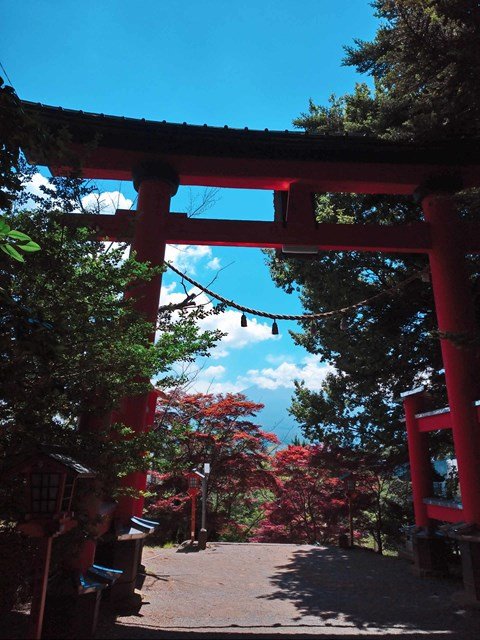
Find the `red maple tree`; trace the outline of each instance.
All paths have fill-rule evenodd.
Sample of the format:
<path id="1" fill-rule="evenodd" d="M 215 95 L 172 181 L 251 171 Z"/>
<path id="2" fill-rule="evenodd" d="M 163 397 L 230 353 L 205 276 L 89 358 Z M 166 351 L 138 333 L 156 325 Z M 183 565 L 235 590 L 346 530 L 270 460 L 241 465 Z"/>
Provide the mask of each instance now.
<path id="1" fill-rule="evenodd" d="M 185 536 L 190 504 L 186 491 L 186 473 L 194 468 L 202 469 L 203 463 L 208 462 L 211 470 L 207 485 L 207 525 L 210 540 L 223 536 L 242 539 L 248 527 L 242 520 L 241 514 L 254 509 L 259 499 L 258 491 L 275 489 L 275 477 L 270 467 L 269 446 L 279 443 L 275 435 L 261 430 L 252 420 L 263 405 L 251 402 L 242 394 L 228 394 L 222 395 L 173 393 L 159 399 L 156 414 L 156 429 L 161 436 L 163 450 L 162 461 L 157 471 L 152 474 L 153 483 L 150 489 L 155 495 L 150 500 L 150 513 L 161 520 L 163 536 L 167 539 L 176 540 Z"/>
<path id="2" fill-rule="evenodd" d="M 319 445 L 293 445 L 276 453 L 273 463 L 273 470 L 277 477 L 277 487 L 275 499 L 264 505 L 265 517 L 258 527 L 252 540 L 262 542 L 303 543 L 313 544 L 318 542 L 325 543 L 334 542 L 345 528 L 346 501 L 344 485 L 341 476 L 345 469 L 342 465 L 341 452 L 329 450 Z"/>

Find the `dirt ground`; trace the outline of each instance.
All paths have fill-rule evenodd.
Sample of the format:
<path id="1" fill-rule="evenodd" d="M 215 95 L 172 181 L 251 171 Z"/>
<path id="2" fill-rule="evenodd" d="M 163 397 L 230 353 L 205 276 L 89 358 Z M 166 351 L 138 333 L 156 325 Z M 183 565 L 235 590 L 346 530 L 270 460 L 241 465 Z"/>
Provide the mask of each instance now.
<path id="1" fill-rule="evenodd" d="M 447 640 L 480 640 L 480 609 L 466 606 L 461 582 L 414 576 L 406 560 L 382 557 L 362 549 L 347 550 L 314 546 L 212 543 L 204 552 L 178 553 L 176 549 L 145 550 L 146 575 L 143 588 L 144 602 L 138 614 L 102 620 L 98 633 L 99 638 L 165 639 L 276 638 L 350 638 L 441 638 Z"/>
<path id="2" fill-rule="evenodd" d="M 249 640 L 296 639 L 343 640 L 363 638 L 384 640 L 401 638 L 431 640 L 480 640 L 480 607 L 466 604 L 462 583 L 457 580 L 421 578 L 414 575 L 407 561 L 389 557 L 381 557 L 367 550 L 295 545 L 210 543 L 206 551 L 181 553 L 174 549 L 144 549 L 146 573 L 142 591 L 143 602 L 139 610 L 120 615 L 112 613 L 107 606 L 102 608 L 97 639 L 198 640 Z M 26 612 L 15 612 L 0 622 L 0 638 L 25 638 Z M 64 629 L 66 637 L 72 637 L 68 629 Z"/>

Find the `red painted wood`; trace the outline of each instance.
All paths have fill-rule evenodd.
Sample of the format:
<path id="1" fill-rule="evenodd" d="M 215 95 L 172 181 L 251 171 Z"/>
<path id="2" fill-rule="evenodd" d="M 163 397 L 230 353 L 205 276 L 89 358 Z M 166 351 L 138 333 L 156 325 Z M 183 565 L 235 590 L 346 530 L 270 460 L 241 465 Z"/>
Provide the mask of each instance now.
<path id="1" fill-rule="evenodd" d="M 406 225 L 391 226 L 370 224 L 364 225 L 321 224 L 304 229 L 301 225 L 285 227 L 279 222 L 268 222 L 188 218 L 185 214 L 171 213 L 164 221 L 164 237 L 167 244 L 223 246 L 238 246 L 268 248 L 280 248 L 285 245 L 311 245 L 323 250 L 377 251 L 407 253 L 426 253 L 430 247 L 429 228 L 427 224 L 419 222 Z M 83 215 L 75 214 L 67 219 L 67 225 L 84 226 L 94 229 L 98 238 L 121 241 L 131 241 L 134 231 L 136 211 L 118 210 L 114 216 L 102 215 Z M 480 233 L 478 249 L 480 252 Z"/>
<path id="2" fill-rule="evenodd" d="M 444 429 L 451 429 L 451 423 L 450 412 L 432 416 L 422 417 L 417 419 L 418 427 L 419 432 L 426 432 Z"/>
<path id="3" fill-rule="evenodd" d="M 429 518 L 441 521 L 449 522 L 453 523 L 460 522 L 464 521 L 465 515 L 462 509 L 457 509 L 450 507 L 436 505 L 426 504 L 426 510 Z"/>
<path id="4" fill-rule="evenodd" d="M 191 528 L 190 536 L 190 540 L 192 544 L 195 540 L 196 520 L 196 497 L 198 494 L 198 492 L 194 494 L 193 493 L 189 493 L 191 500 L 191 515 L 190 530 Z"/>
<path id="5" fill-rule="evenodd" d="M 151 159 L 169 164 L 180 176 L 181 184 L 275 190 L 286 190 L 293 183 L 313 184 L 316 191 L 409 194 L 433 175 L 442 176 L 454 170 L 466 187 L 480 185 L 480 157 L 477 140 L 463 139 L 420 144 L 393 142 L 360 136 L 328 136 L 294 132 L 240 130 L 140 120 L 55 108 L 23 101 L 23 109 L 54 131 L 67 127 L 86 177 L 129 180 L 132 167 L 143 161 Z M 53 166 L 57 163 L 48 148 L 26 149 L 34 163 Z"/>
<path id="6" fill-rule="evenodd" d="M 480 224 L 477 222 L 465 222 L 463 221 L 459 223 L 463 229 L 462 234 L 463 241 L 465 249 L 467 253 L 480 253 Z"/>
<path id="7" fill-rule="evenodd" d="M 431 245 L 429 225 L 421 222 L 404 225 L 391 226 L 370 224 L 364 225 L 319 224 L 312 230 L 293 229 L 285 227 L 280 223 L 267 222 L 188 218 L 184 213 L 171 213 L 165 221 L 166 242 L 172 244 L 185 244 L 219 246 L 241 246 L 265 248 L 280 248 L 284 245 L 293 244 L 313 244 L 324 250 L 389 251 L 404 253 L 427 253 Z M 136 211 L 118 209 L 115 215 L 77 214 L 65 217 L 67 226 L 85 226 L 94 230 L 100 239 L 130 242 L 133 237 Z M 463 223 L 466 249 L 468 253 L 480 253 L 480 223 Z"/>
<path id="8" fill-rule="evenodd" d="M 163 264 L 165 248 L 163 219 L 169 212 L 171 193 L 171 185 L 159 180 L 147 179 L 140 184 L 138 200 L 138 214 L 136 218 L 135 233 L 130 251 L 142 262 L 148 262 L 154 266 Z M 161 286 L 161 273 L 148 282 L 139 284 L 130 289 L 126 297 L 134 299 L 134 306 L 152 325 L 150 340 L 154 341 Z M 124 398 L 117 419 L 138 433 L 144 431 L 148 426 L 147 422 L 150 392 L 139 396 Z M 127 520 L 133 515 L 142 515 L 144 499 L 125 496 L 120 499 L 116 514 L 122 519 Z M 144 492 L 146 485 L 146 473 L 136 472 L 125 479 L 124 486 L 129 486 Z"/>
<path id="9" fill-rule="evenodd" d="M 431 194 L 423 199 L 423 208 L 425 217 L 430 223 L 432 247 L 429 253 L 431 274 L 439 330 L 443 333 L 465 334 L 473 338 L 477 332 L 468 278 L 466 272 L 462 231 L 452 198 L 446 195 Z M 474 402 L 475 398 L 474 381 L 476 377 L 473 348 L 461 348 L 449 339 L 442 339 L 441 344 L 454 443 L 457 460 L 464 512 L 464 517 L 467 522 L 480 523 L 480 470 L 478 453 L 479 449 L 479 430 Z"/>
<path id="10" fill-rule="evenodd" d="M 299 234 L 308 235 L 309 232 L 314 231 L 317 225 L 316 223 L 314 197 L 314 193 L 311 188 L 306 187 L 300 183 L 292 183 L 289 187 L 286 212 L 285 221 L 287 226 L 291 232 Z"/>
<path id="11" fill-rule="evenodd" d="M 181 185 L 276 190 L 287 190 L 292 183 L 299 182 L 317 192 L 341 192 L 395 194 L 412 194 L 420 184 L 428 180 L 431 176 L 445 173 L 445 165 L 365 162 L 333 162 L 320 159 L 304 161 L 272 158 L 260 159 L 250 157 L 247 148 L 243 157 L 234 158 L 203 155 L 195 156 L 177 155 L 173 152 L 156 154 L 130 150 L 99 147 L 83 160 L 82 173 L 85 178 L 121 180 L 131 181 L 131 168 L 144 160 L 152 159 L 165 161 L 178 173 Z M 466 188 L 480 185 L 480 166 L 456 166 Z M 67 175 L 71 170 L 67 166 L 49 166 L 54 175 Z M 84 156 L 85 151 L 81 146 L 72 147 Z"/>
<path id="12" fill-rule="evenodd" d="M 415 520 L 416 525 L 422 527 L 428 527 L 430 523 L 426 508 L 423 499 L 433 494 L 433 485 L 430 467 L 430 457 L 428 448 L 427 435 L 419 432 L 417 421 L 415 415 L 421 411 L 424 405 L 424 396 L 420 393 L 404 397 L 403 402 L 406 420 L 410 469 L 412 484 L 413 497 Z"/>
<path id="13" fill-rule="evenodd" d="M 90 539 L 82 541 L 78 554 L 78 555 L 71 560 L 70 567 L 79 571 L 84 574 L 90 566 L 94 564 L 95 555 L 96 549 L 96 540 Z M 95 515 L 98 517 L 98 514 Z"/>
<path id="14" fill-rule="evenodd" d="M 323 224 L 316 226 L 304 227 L 290 223 L 285 227 L 278 223 L 270 222 L 261 222 L 194 219 L 173 215 L 168 218 L 165 234 L 167 243 L 176 244 L 211 245 L 280 248 L 284 245 L 312 245 L 324 250 L 345 250 L 425 253 L 430 246 L 428 226 L 422 223 L 395 226 L 377 225 L 357 225 Z"/>
<path id="15" fill-rule="evenodd" d="M 149 430 L 152 428 L 154 424 L 155 414 L 157 403 L 158 398 L 160 394 L 156 389 L 152 389 L 148 396 L 146 424 Z"/>

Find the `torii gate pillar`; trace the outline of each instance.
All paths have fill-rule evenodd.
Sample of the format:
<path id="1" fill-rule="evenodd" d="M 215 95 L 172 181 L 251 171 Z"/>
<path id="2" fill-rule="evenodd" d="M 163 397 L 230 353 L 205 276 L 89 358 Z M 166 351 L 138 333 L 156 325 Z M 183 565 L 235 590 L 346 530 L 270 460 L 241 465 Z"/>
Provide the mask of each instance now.
<path id="1" fill-rule="evenodd" d="M 444 189 L 429 189 L 421 198 L 424 215 L 430 227 L 432 245 L 429 254 L 431 276 L 443 359 L 455 450 L 457 460 L 464 515 L 466 522 L 480 524 L 480 468 L 479 464 L 480 434 L 475 412 L 475 374 L 474 339 L 477 332 L 470 286 L 465 263 L 465 241 L 464 232 L 451 194 L 447 193 Z"/>
<path id="2" fill-rule="evenodd" d="M 158 162 L 144 162 L 133 170 L 133 183 L 138 192 L 138 201 L 134 235 L 130 250 L 140 262 L 147 262 L 154 267 L 163 265 L 166 246 L 164 228 L 166 216 L 169 214 L 171 197 L 177 192 L 179 181 L 177 175 L 169 166 Z M 157 322 L 162 276 L 160 272 L 150 280 L 133 286 L 126 294 L 126 299 L 133 299 L 134 308 L 152 325 L 150 340 L 154 342 Z M 130 397 L 123 399 L 117 419 L 133 429 L 136 434 L 147 430 L 150 421 L 147 417 L 149 409 L 149 393 Z M 117 518 L 127 522 L 131 516 L 142 516 L 144 498 L 127 496 L 121 498 L 117 510 Z M 137 491 L 144 491 L 146 487 L 146 473 L 136 472 L 125 478 L 124 486 L 132 487 Z"/>

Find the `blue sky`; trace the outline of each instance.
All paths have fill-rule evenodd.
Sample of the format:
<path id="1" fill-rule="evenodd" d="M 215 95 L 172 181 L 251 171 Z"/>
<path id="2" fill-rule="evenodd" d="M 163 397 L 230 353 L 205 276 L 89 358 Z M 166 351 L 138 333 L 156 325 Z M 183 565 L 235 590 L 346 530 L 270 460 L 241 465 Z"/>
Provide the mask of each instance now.
<path id="1" fill-rule="evenodd" d="M 0 3 L 1 44 L 0 59 L 21 99 L 86 111 L 175 122 L 264 129 L 292 129 L 292 120 L 307 109 L 309 97 L 319 104 L 325 104 L 332 93 L 339 95 L 352 89 L 356 81 L 366 81 L 352 69 L 342 67 L 343 45 L 351 44 L 354 38 L 371 39 L 378 25 L 367 0 L 245 0 L 239 4 L 215 0 L 146 0 L 139 4 L 121 0 L 73 1 L 5 0 Z M 195 383 L 197 390 L 229 391 L 256 387 L 255 400 L 268 399 L 268 392 L 284 414 L 279 395 L 289 402 L 294 378 L 303 378 L 312 389 L 318 387 L 327 366 L 294 344 L 287 331 L 295 328 L 294 323 L 279 322 L 280 337 L 271 336 L 271 322 L 250 319 L 248 328 L 240 329 L 240 313 L 231 311 L 208 323 L 229 333 L 209 360 L 200 364 Z M 278 290 L 271 281 L 261 251 L 252 249 L 185 247 L 168 249 L 168 257 L 188 273 L 206 285 L 222 267 L 212 288 L 244 305 L 277 313 L 302 313 L 298 298 Z M 222 189 L 205 217 L 259 219 L 273 218 L 272 192 Z M 110 193 L 104 201 L 127 206 L 136 198 L 130 183 L 101 184 L 100 191 Z M 172 211 L 187 211 L 191 197 L 201 197 L 201 191 L 182 186 L 172 202 Z M 169 274 L 164 277 L 163 302 L 173 298 L 181 292 L 177 278 Z M 281 415 L 280 435 L 291 434 L 290 419 Z"/>

